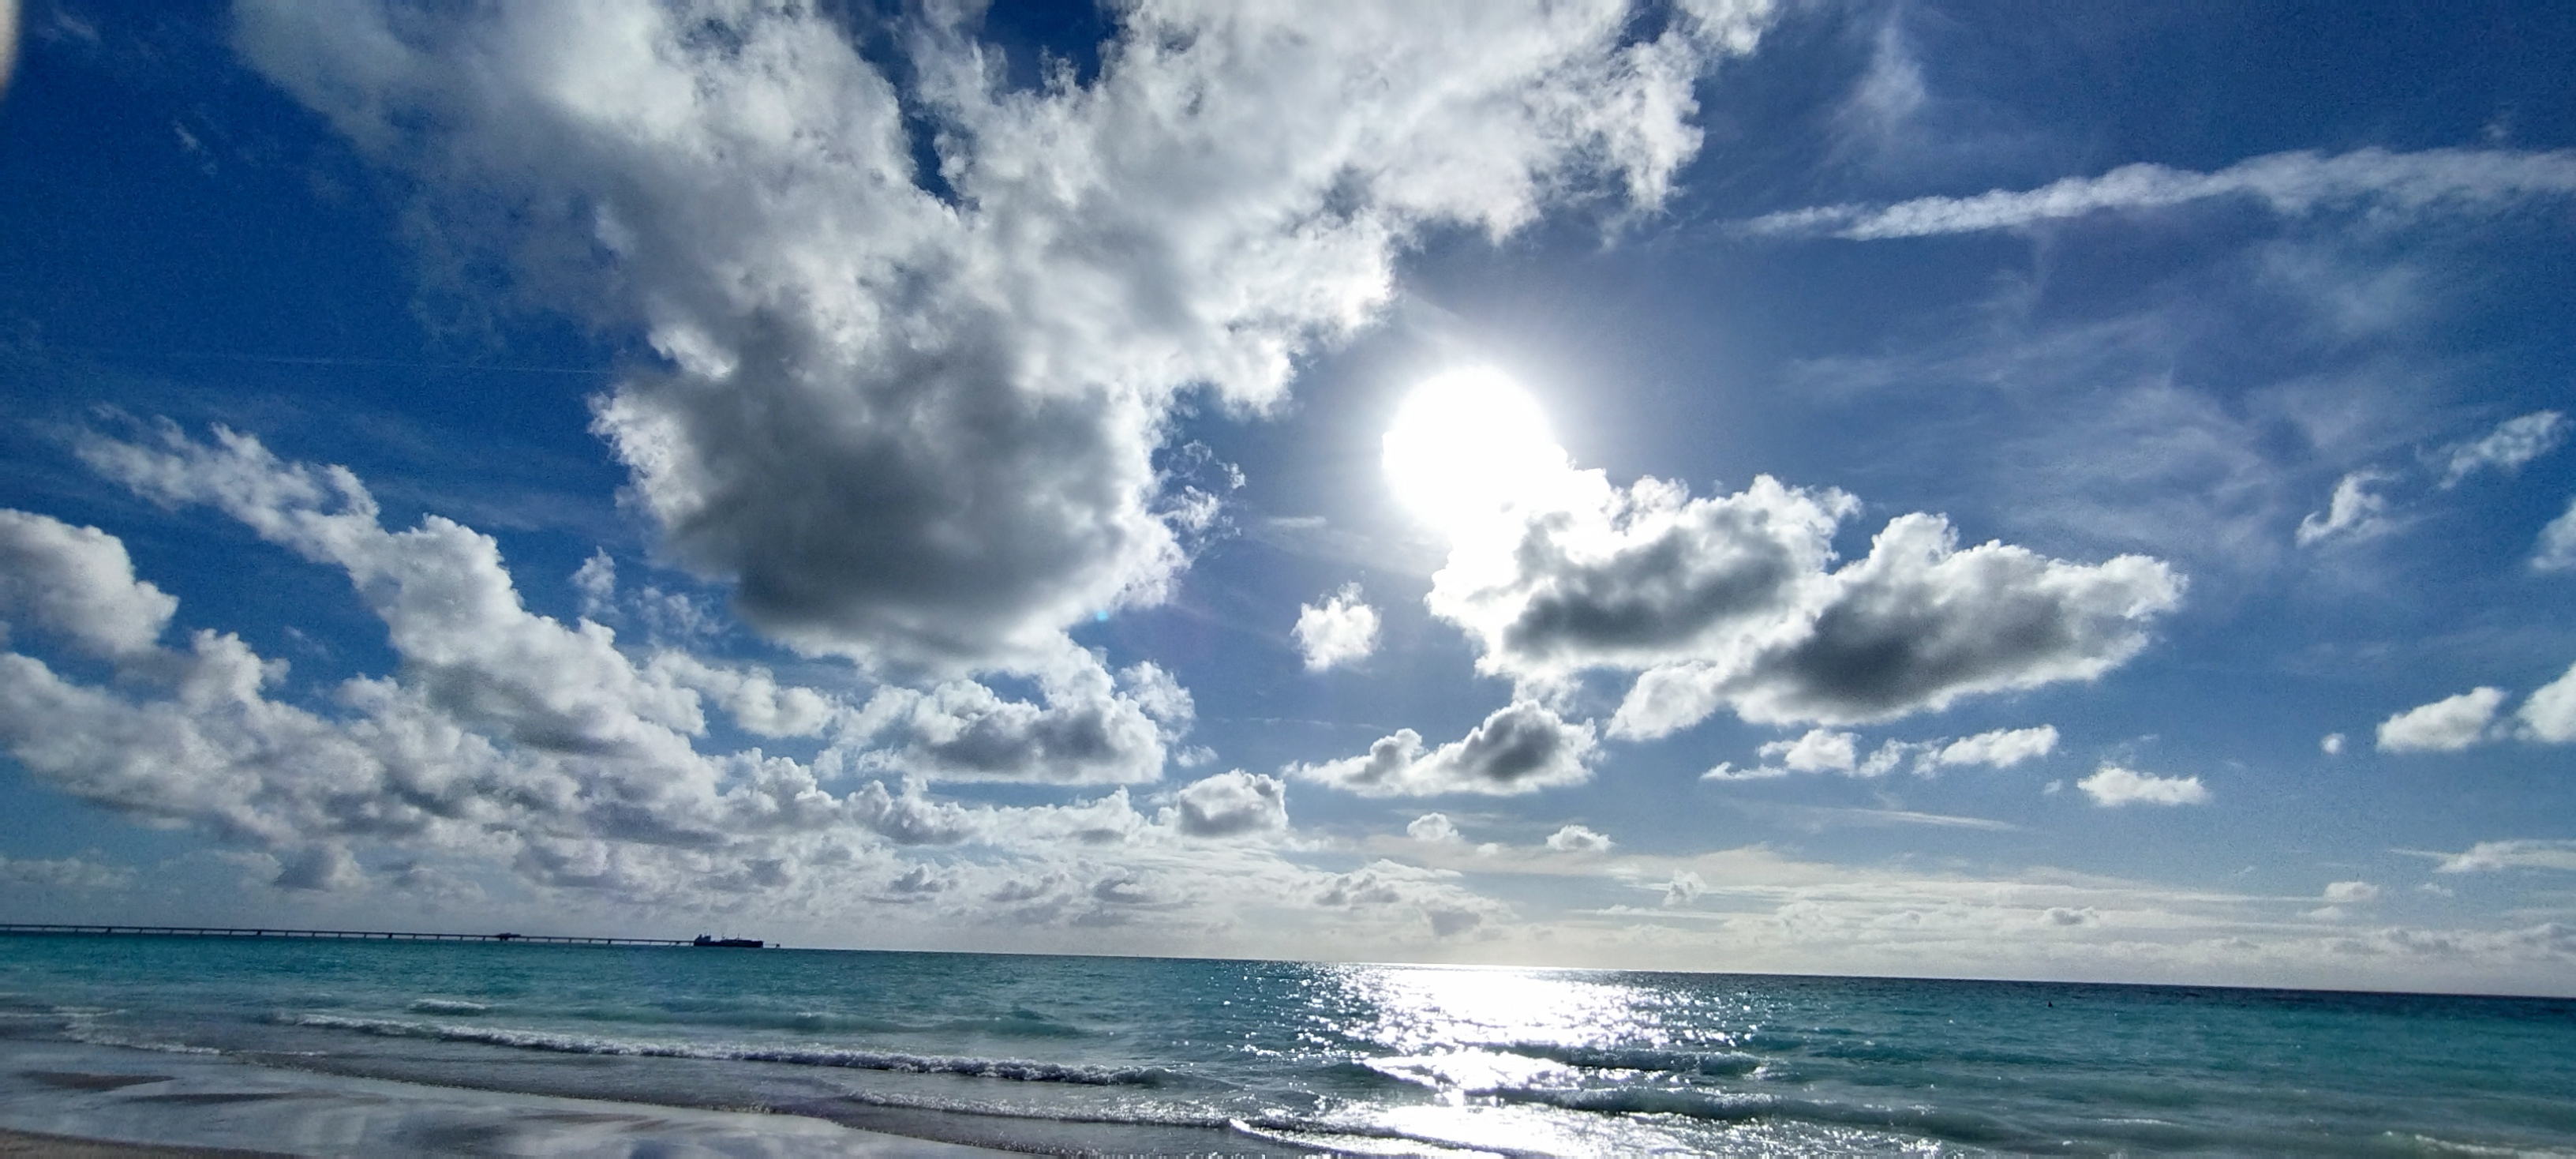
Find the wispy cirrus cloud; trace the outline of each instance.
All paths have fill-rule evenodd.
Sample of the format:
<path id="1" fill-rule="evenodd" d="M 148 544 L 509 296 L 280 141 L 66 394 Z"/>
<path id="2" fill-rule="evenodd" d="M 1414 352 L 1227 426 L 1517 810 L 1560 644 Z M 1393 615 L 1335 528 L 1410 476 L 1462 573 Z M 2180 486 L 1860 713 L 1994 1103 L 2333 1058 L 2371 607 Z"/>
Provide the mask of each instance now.
<path id="1" fill-rule="evenodd" d="M 2439 486 L 2448 489 L 2481 470 L 2493 470 L 2509 474 L 2562 445 L 2574 424 L 2562 411 L 2544 410 L 2506 420 L 2481 438 L 2450 447 Z"/>
<path id="2" fill-rule="evenodd" d="M 1748 235 L 1782 237 L 1825 236 L 1862 240 L 1949 235 L 2013 229 L 2104 212 L 2144 211 L 2221 198 L 2248 198 L 2285 217 L 2347 207 L 2407 216 L 2438 208 L 2480 210 L 2528 198 L 2576 196 L 2576 152 L 2449 149 L 2403 152 L 2369 148 L 2331 156 L 2301 150 L 2260 156 L 2214 172 L 2198 172 L 2149 163 L 2126 165 L 2095 177 L 2069 177 L 2033 190 L 1994 190 L 1966 197 L 1925 197 L 1888 205 L 1835 205 L 1773 213 L 1741 224 Z"/>
<path id="3" fill-rule="evenodd" d="M 2430 853 L 2423 855 L 2442 858 L 2435 872 L 2448 873 L 2490 872 L 2509 868 L 2534 868 L 2576 872 L 2576 841 L 2515 839 L 2479 842 L 2469 849 L 2455 854 Z"/>

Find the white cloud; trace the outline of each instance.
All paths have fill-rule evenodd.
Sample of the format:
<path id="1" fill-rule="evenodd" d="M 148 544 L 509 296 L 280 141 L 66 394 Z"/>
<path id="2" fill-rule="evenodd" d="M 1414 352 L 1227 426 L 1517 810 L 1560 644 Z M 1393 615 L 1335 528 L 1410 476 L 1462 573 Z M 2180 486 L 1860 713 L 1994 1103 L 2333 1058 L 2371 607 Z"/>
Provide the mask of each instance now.
<path id="1" fill-rule="evenodd" d="M 580 597 L 581 616 L 604 623 L 615 613 L 617 584 L 615 563 L 604 549 L 595 551 L 572 575 L 570 581 Z"/>
<path id="2" fill-rule="evenodd" d="M 2523 735 L 2529 739 L 2555 744 L 2576 742 L 2576 665 L 2571 665 L 2570 669 L 2548 684 L 2534 691 L 2516 713 Z"/>
<path id="3" fill-rule="evenodd" d="M 2126 165 L 2097 177 L 2070 177 L 2030 191 L 1996 190 L 1970 197 L 1928 197 L 1882 207 L 1843 205 L 1777 213 L 1746 223 L 1746 231 L 1761 235 L 1796 236 L 1830 235 L 1859 240 L 1940 235 L 2012 229 L 2107 211 L 2138 212 L 2220 197 L 2248 197 L 2287 217 L 2328 210 L 2361 209 L 2384 215 L 2415 215 L 2430 210 L 2479 211 L 2530 198 L 2576 194 L 2576 153 L 2443 149 L 2400 154 L 2369 148 L 2330 157 L 2302 150 L 2255 157 L 2214 173 L 2192 172 L 2149 163 Z"/>
<path id="4" fill-rule="evenodd" d="M 1662 904 L 1667 907 L 1690 906 L 1709 889 L 1707 883 L 1698 873 L 1688 870 L 1675 870 L 1665 884 Z"/>
<path id="5" fill-rule="evenodd" d="M 2576 500 L 2571 500 L 2567 510 L 2544 526 L 2538 536 L 2530 565 L 2534 570 L 2548 572 L 2576 571 Z"/>
<path id="6" fill-rule="evenodd" d="M 1778 760 L 1788 770 L 1794 772 L 1853 771 L 1858 763 L 1855 734 L 1818 728 L 1810 731 L 1794 741 L 1776 741 L 1762 745 L 1757 754 L 1765 761 Z"/>
<path id="7" fill-rule="evenodd" d="M 2387 530 L 2388 524 L 2384 517 L 2388 505 L 2385 497 L 2367 490 L 2372 484 L 2384 481 L 2389 477 L 2375 472 L 2362 471 L 2347 474 L 2339 480 L 2325 512 L 2309 514 L 2302 519 L 2295 534 L 2296 543 L 2303 548 L 2334 537 L 2356 539 L 2369 537 Z"/>
<path id="8" fill-rule="evenodd" d="M 521 300 L 643 333 L 668 366 L 631 372 L 596 402 L 596 418 L 676 561 L 733 586 L 737 609 L 754 628 L 804 649 L 944 672 L 1043 664 L 1067 626 L 1098 611 L 1161 599 L 1185 556 L 1175 529 L 1205 515 L 1186 492 L 1167 504 L 1151 459 L 1175 401 L 1195 389 L 1255 411 L 1278 402 L 1301 354 L 1365 326 L 1390 297 L 1395 257 L 1423 230 L 1458 225 L 1501 236 L 1556 204 L 1606 191 L 1651 209 L 1698 146 L 1692 80 L 1718 57 L 1747 50 L 1767 5 L 1695 5 L 1654 41 L 1635 41 L 1627 3 L 1460 0 L 1439 10 L 1181 3 L 1122 7 L 1096 79 L 1012 91 L 955 6 L 924 9 L 884 41 L 903 59 L 881 66 L 862 55 L 831 13 L 800 5 L 505 6 L 431 9 L 252 0 L 237 11 L 237 44 L 256 67 L 422 191 L 430 266 L 509 270 Z M 937 179 L 916 169 L 917 131 L 939 155 Z"/>
<path id="9" fill-rule="evenodd" d="M 1363 601 L 1359 585 L 1353 582 L 1327 597 L 1321 606 L 1302 604 L 1293 633 L 1308 671 L 1320 671 L 1366 658 L 1375 649 L 1380 623 L 1379 613 Z"/>
<path id="10" fill-rule="evenodd" d="M 868 703 L 864 717 L 901 743 L 868 753 L 857 766 L 951 781 L 1037 781 L 1063 783 L 1139 783 L 1161 778 L 1168 747 L 1193 716 L 1189 697 L 1158 668 L 1145 663 L 1113 676 L 1090 654 L 1068 649 L 1035 675 L 1042 702 L 1010 700 L 975 681 L 949 681 L 925 692 L 902 688 L 883 688 Z"/>
<path id="11" fill-rule="evenodd" d="M 2325 754 L 2331 756 L 2340 755 L 2344 750 L 2346 743 L 2346 738 L 2343 733 L 2338 732 L 2327 734 L 2319 740 L 2319 748 Z"/>
<path id="12" fill-rule="evenodd" d="M 911 867 L 899 850 L 970 846 L 994 864 L 954 874 L 1032 873 L 1053 883 L 1050 902 L 941 911 L 959 922 L 1117 921 L 1139 894 L 1188 895 L 1185 875 L 1151 868 L 1151 851 L 1182 839 L 1283 829 L 1285 786 L 1275 778 L 1230 773 L 1181 788 L 1157 818 L 1139 815 L 1122 790 L 1075 804 L 974 808 L 928 797 L 921 776 L 1087 782 L 1157 779 L 1163 746 L 1192 717 L 1189 694 L 1150 663 L 1112 674 L 1088 654 L 1064 653 L 1034 676 L 1044 703 L 1008 702 L 977 684 L 880 688 L 864 705 L 780 681 L 770 672 L 664 648 L 631 655 L 597 622 L 564 623 L 527 611 L 492 539 L 433 514 L 408 531 L 386 530 L 370 492 L 347 470 L 282 462 L 253 439 L 226 431 L 201 444 L 166 426 L 137 442 L 91 437 L 79 449 L 100 470 L 164 504 L 209 504 L 306 557 L 340 569 L 386 627 L 400 670 L 347 680 L 308 707 L 275 695 L 287 672 L 233 636 L 199 630 L 183 648 L 124 653 L 115 685 L 84 686 L 27 655 L 0 651 L 0 743 L 33 777 L 73 795 L 139 817 L 196 825 L 239 847 L 267 886 L 349 894 L 440 879 L 438 860 L 511 870 L 539 895 L 591 897 L 623 904 L 807 906 L 835 896 L 885 896 Z M 698 748 L 713 710 L 759 735 L 823 737 L 813 761 Z M 125 558 L 113 537 L 65 536 L 46 531 L 31 541 L 91 564 Z M 824 783 L 872 770 L 905 772 L 899 793 L 874 780 L 838 793 Z M 1099 864 L 1089 852 L 1116 849 L 1145 856 L 1148 869 Z M 167 598 L 140 600 L 148 627 L 168 618 Z"/>
<path id="13" fill-rule="evenodd" d="M 0 881 L 26 890 L 51 892 L 70 891 L 84 892 L 122 890 L 134 884 L 135 874 L 130 868 L 100 864 L 83 858 L 36 859 L 0 857 Z"/>
<path id="14" fill-rule="evenodd" d="M 647 664 L 654 676 L 673 685 L 696 690 L 725 711 L 742 729 L 760 736 L 773 738 L 819 736 L 842 715 L 838 703 L 813 689 L 780 684 L 769 670 L 757 667 L 736 667 L 712 664 L 685 652 L 667 650 L 656 653 Z"/>
<path id="15" fill-rule="evenodd" d="M 1449 817 L 1441 813 L 1433 812 L 1422 815 L 1407 825 L 1406 832 L 1414 840 L 1428 842 L 1456 842 L 1464 839 Z"/>
<path id="16" fill-rule="evenodd" d="M 1580 824 L 1568 824 L 1551 834 L 1545 841 L 1546 848 L 1554 852 L 1587 853 L 1607 852 L 1615 843 L 1609 837 Z"/>
<path id="17" fill-rule="evenodd" d="M 1927 102 L 1929 91 L 1920 62 L 1901 26 L 1902 9 L 1893 9 L 1875 34 L 1869 65 L 1835 112 L 1832 119 L 1846 147 L 1883 151 L 1907 139 L 1903 131 Z"/>
<path id="18" fill-rule="evenodd" d="M 2209 800 L 2209 794 L 2197 776 L 2182 778 L 2160 777 L 2105 763 L 2095 773 L 2076 782 L 2077 786 L 2100 807 L 2118 807 L 2132 804 L 2179 805 L 2203 804 Z"/>
<path id="19" fill-rule="evenodd" d="M 1202 837 L 1228 837 L 1287 829 L 1284 781 L 1237 770 L 1196 781 L 1175 793 L 1178 828 L 1187 835 Z"/>
<path id="20" fill-rule="evenodd" d="M 2560 840 L 2502 840 L 2476 843 L 2471 849 L 2445 858 L 2436 868 L 2437 873 L 2458 873 L 2500 870 L 2506 868 L 2538 868 L 2576 872 L 2576 841 Z"/>
<path id="21" fill-rule="evenodd" d="M 1438 939 L 1466 936 L 1489 922 L 1510 917 L 1508 909 L 1459 887 L 1454 872 L 1413 867 L 1382 859 L 1360 869 L 1328 878 L 1312 899 L 1316 905 L 1327 910 L 1343 910 L 1356 915 L 1418 919 Z"/>
<path id="22" fill-rule="evenodd" d="M 148 582 L 137 581 L 122 542 L 93 527 L 75 527 L 42 515 L 0 508 L 0 617 L 24 616 L 90 655 L 108 658 L 138 655 L 151 649 L 172 617 L 178 602 Z M 0 620 L 0 643 L 8 642 L 6 620 Z"/>
<path id="23" fill-rule="evenodd" d="M 1930 757 L 1934 763 L 1947 766 L 1972 765 L 2006 768 L 2051 753 L 2059 740 L 2059 734 L 2051 724 L 2029 728 L 1991 731 L 1951 742 Z"/>
<path id="24" fill-rule="evenodd" d="M 2381 896 L 2381 888 L 2364 880 L 2330 882 L 2323 890 L 2321 899 L 2333 905 L 2347 905 L 2373 902 Z"/>
<path id="25" fill-rule="evenodd" d="M 2392 715 L 2377 727 L 2377 747 L 2384 752 L 2460 751 L 2485 738 L 2488 727 L 2507 694 L 2495 687 L 2481 687 Z"/>
<path id="26" fill-rule="evenodd" d="M 2508 420 L 2480 439 L 2450 448 L 2440 485 L 2445 488 L 2453 487 L 2475 472 L 2488 468 L 2511 474 L 2525 464 L 2557 448 L 2566 438 L 2573 425 L 2562 412 L 2539 411 Z"/>
<path id="27" fill-rule="evenodd" d="M 2052 752 L 2059 738 L 2054 726 L 2043 725 L 2030 728 L 1992 731 L 1965 738 L 1912 742 L 1887 740 L 1863 759 L 1857 734 L 1821 728 L 1814 729 L 1793 740 L 1770 741 L 1756 751 L 1763 764 L 1743 770 L 1725 762 L 1703 774 L 1701 779 L 1725 781 L 1775 778 L 1796 773 L 1834 773 L 1867 778 L 1884 776 L 1911 758 L 1915 774 L 1931 777 L 1941 768 L 1977 765 L 2005 768 Z"/>
<path id="28" fill-rule="evenodd" d="M 1375 742 L 1367 754 L 1318 764 L 1291 765 L 1287 773 L 1369 796 L 1418 795 L 1465 792 L 1507 796 L 1588 781 L 1597 747 L 1593 726 L 1566 722 L 1555 711 L 1534 701 L 1520 700 L 1494 712 L 1461 739 L 1428 751 L 1419 734 L 1409 728 Z"/>

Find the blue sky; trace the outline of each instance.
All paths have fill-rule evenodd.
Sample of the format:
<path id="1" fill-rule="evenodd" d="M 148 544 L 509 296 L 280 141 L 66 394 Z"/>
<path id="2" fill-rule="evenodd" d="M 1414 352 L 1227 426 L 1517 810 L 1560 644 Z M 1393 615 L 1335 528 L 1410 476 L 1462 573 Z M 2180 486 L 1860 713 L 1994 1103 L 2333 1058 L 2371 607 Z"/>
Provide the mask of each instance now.
<path id="1" fill-rule="evenodd" d="M 806 945 L 1274 956 L 2565 992 L 2576 947 L 2576 631 L 2576 419 L 2576 17 L 2559 6 L 1819 3 L 971 6 L 118 4 L 31 3 L 0 115 L 0 748 L 0 917 L 762 935 Z"/>

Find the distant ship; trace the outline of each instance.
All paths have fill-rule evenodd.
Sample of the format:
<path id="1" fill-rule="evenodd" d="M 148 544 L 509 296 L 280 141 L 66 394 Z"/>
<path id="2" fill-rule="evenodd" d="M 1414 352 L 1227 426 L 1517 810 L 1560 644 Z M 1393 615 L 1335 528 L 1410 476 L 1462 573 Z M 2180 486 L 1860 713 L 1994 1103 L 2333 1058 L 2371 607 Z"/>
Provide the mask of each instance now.
<path id="1" fill-rule="evenodd" d="M 720 939 L 701 933 L 692 944 L 699 947 L 732 948 L 764 948 L 765 942 L 758 939 L 726 938 Z"/>

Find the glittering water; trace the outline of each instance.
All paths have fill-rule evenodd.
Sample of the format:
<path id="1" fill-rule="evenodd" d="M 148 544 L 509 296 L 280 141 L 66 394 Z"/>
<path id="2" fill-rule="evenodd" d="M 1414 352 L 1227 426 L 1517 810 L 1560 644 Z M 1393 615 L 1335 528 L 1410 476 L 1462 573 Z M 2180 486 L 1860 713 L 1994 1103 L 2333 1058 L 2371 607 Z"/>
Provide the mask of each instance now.
<path id="1" fill-rule="evenodd" d="M 2217 1152 L 2221 1153 L 2576 1154 L 2576 1001 L 2207 989 L 1023 956 L 115 938 L 0 938 L 0 1037 L 218 1055 L 256 1065 L 488 1090 L 797 1113 L 916 1136 L 1026 1148 L 1520 1155 Z"/>

